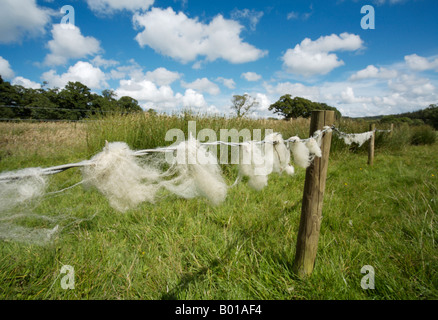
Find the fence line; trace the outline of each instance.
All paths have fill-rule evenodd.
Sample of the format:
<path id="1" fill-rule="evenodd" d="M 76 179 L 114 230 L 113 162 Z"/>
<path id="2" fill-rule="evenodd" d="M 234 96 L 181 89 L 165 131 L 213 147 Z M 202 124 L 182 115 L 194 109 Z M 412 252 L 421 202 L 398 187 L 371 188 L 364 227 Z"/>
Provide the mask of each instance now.
<path id="1" fill-rule="evenodd" d="M 325 135 L 323 134 L 334 132 L 342 136 L 352 136 L 359 135 L 356 133 L 352 134 L 348 134 L 341 131 L 333 125 L 331 126 L 324 126 L 322 130 L 316 130 L 310 138 L 302 139 L 296 137 L 292 137 L 282 141 L 284 141 L 288 147 L 288 143 L 306 142 L 312 139 L 318 140 Z M 84 160 L 84 161 L 51 167 L 41 169 L 41 175 L 51 175 L 59 173 L 69 169 L 74 168 L 89 166 L 94 164 L 94 162 L 90 160 Z M 217 141 L 213 142 L 200 143 L 200 145 L 208 146 L 221 145 L 225 145 L 235 147 L 247 145 L 252 142 L 258 144 L 270 144 L 275 145 L 279 143 L 279 141 L 267 141 L 264 140 L 260 141 L 247 141 L 238 143 L 234 142 Z M 152 149 L 146 149 L 134 151 L 134 156 L 143 156 L 152 153 L 160 153 L 173 152 L 177 150 L 177 147 L 173 146 L 174 147 L 160 147 Z M 0 181 L 15 180 L 30 177 L 27 175 L 18 174 L 14 175 L 0 177 Z"/>
<path id="2" fill-rule="evenodd" d="M 285 140 L 280 137 L 276 140 L 249 141 L 238 143 L 219 141 L 198 144 L 206 146 L 224 145 L 233 146 L 241 146 L 255 144 L 262 144 L 283 145 L 287 153 L 293 151 L 288 143 L 306 142 L 314 138 L 321 152 L 317 157 L 313 157 L 306 169 L 306 178 L 303 193 L 300 224 L 296 242 L 296 251 L 293 269 L 299 276 L 309 276 L 313 271 L 316 258 L 322 215 L 322 211 L 332 134 L 336 133 L 341 137 L 356 136 L 361 134 L 349 134 L 341 131 L 333 125 L 334 111 L 316 111 L 311 113 L 310 138 L 304 139 L 295 136 Z M 18 174 L 6 175 L 0 174 L 0 181 L 4 187 L 12 185 L 12 190 L 19 186 L 14 186 L 14 181 L 34 177 L 38 175 L 53 175 L 72 168 L 83 168 L 99 164 L 94 160 L 85 160 L 80 162 L 55 166 L 43 169 L 37 168 L 24 169 Z M 175 152 L 178 148 L 173 146 L 133 151 L 132 155 L 141 156 L 157 152 Z M 69 187 L 46 194 L 54 195 L 73 188 L 83 183 L 86 179 Z M 362 134 L 372 133 L 370 138 L 374 138 L 376 130 L 374 124 L 369 131 Z M 131 180 L 127 179 L 129 189 L 132 185 Z M 115 179 L 120 180 L 120 172 Z M 218 188 L 212 188 L 214 194 Z M 108 148 L 108 141 L 104 147 Z M 27 194 L 28 198 L 34 194 Z M 226 191 L 227 185 L 223 182 Z M 211 200 L 208 192 L 207 197 Z M 190 137 L 189 141 L 194 138 Z"/>

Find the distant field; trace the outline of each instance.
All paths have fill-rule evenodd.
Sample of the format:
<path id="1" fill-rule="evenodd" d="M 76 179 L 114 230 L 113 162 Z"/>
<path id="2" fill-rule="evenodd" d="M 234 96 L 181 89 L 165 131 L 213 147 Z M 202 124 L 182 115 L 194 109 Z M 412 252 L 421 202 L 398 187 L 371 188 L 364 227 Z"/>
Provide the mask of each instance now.
<path id="1" fill-rule="evenodd" d="M 366 144 L 360 148 L 347 147 L 334 136 L 329 165 L 319 246 L 314 273 L 306 280 L 298 279 L 292 271 L 301 207 L 305 170 L 296 167 L 296 176 L 271 175 L 268 187 L 260 192 L 252 190 L 244 182 L 229 190 L 225 203 L 216 207 L 201 199 L 186 200 L 166 195 L 156 204 L 146 203 L 123 214 L 110 207 L 107 200 L 95 190 L 88 190 L 79 186 L 58 194 L 48 196 L 32 208 L 21 208 L 48 217 L 61 217 L 59 238 L 49 244 L 41 245 L 0 239 L 0 299 L 438 299 L 438 165 L 437 160 L 438 144 L 413 146 L 410 142 L 411 127 L 397 127 L 392 137 L 381 133 L 377 138 L 374 167 L 367 166 Z M 197 121 L 197 129 L 244 128 L 271 128 L 287 137 L 297 134 L 304 138 L 308 133 L 309 120 L 281 121 L 261 121 L 198 117 L 187 115 L 184 117 L 115 117 L 88 123 L 0 123 L 0 172 L 36 166 L 44 167 L 84 160 L 102 149 L 104 141 L 126 141 L 134 149 L 165 145 L 164 134 L 169 128 L 181 128 L 184 132 L 188 120 Z M 55 191 L 72 185 L 81 179 L 79 170 L 71 169 L 52 177 L 48 191 Z M 61 289 L 62 265 L 71 265 L 75 271 L 75 289 L 67 290 Z M 371 265 L 375 271 L 375 289 L 361 289 L 361 267 Z M 337 124 L 346 132 L 362 132 L 368 130 L 368 123 L 349 120 Z M 32 221 L 18 221 L 21 225 L 53 228 L 55 224 L 48 219 L 44 223 Z M 234 166 L 223 166 L 228 185 L 233 183 L 237 173 Z"/>

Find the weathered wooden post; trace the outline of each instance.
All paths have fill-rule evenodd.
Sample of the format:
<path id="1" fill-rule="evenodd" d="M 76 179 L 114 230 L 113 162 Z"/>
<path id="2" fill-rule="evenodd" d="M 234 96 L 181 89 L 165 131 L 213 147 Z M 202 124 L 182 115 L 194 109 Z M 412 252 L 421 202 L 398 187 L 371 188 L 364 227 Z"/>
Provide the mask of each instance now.
<path id="1" fill-rule="evenodd" d="M 309 275 L 313 272 L 315 262 L 318 244 L 322 213 L 323 200 L 325 188 L 331 142 L 332 132 L 326 132 L 322 139 L 321 148 L 322 154 L 321 158 L 315 157 L 311 165 L 307 168 L 302 203 L 302 208 L 299 228 L 296 246 L 296 252 L 293 271 L 301 277 Z M 334 111 L 313 111 L 311 116 L 310 135 L 326 126 L 332 126 L 334 123 Z"/>
<path id="2" fill-rule="evenodd" d="M 394 129 L 394 125 L 395 124 L 391 123 L 390 128 L 389 137 L 392 138 Z"/>
<path id="3" fill-rule="evenodd" d="M 374 156 L 375 138 L 375 124 L 370 124 L 370 131 L 373 131 L 373 133 L 371 137 L 369 142 L 368 155 L 368 165 L 372 166 L 374 161 Z"/>

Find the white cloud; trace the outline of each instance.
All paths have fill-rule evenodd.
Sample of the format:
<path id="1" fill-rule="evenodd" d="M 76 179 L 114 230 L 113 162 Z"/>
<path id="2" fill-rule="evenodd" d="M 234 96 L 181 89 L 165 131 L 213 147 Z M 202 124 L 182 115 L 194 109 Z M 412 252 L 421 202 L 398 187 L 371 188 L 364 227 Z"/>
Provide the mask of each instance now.
<path id="1" fill-rule="evenodd" d="M 245 42 L 240 38 L 240 34 L 243 27 L 236 21 L 224 19 L 222 15 L 218 15 L 208 24 L 199 22 L 197 18 L 191 19 L 181 12 L 175 13 L 172 8 L 163 9 L 157 8 L 153 8 L 144 14 L 136 13 L 133 18 L 133 22 L 137 28 L 145 28 L 135 38 L 141 47 L 148 46 L 152 48 L 157 52 L 175 59 L 184 63 L 196 60 L 200 56 L 205 56 L 206 61 L 214 61 L 220 58 L 233 63 L 243 63 L 257 60 L 266 55 L 268 51 L 263 51 Z"/>
<path id="2" fill-rule="evenodd" d="M 371 97 L 356 97 L 354 91 L 352 87 L 348 87 L 343 91 L 341 93 L 341 100 L 340 102 L 344 104 L 351 104 L 368 102 L 369 103 L 373 101 Z"/>
<path id="3" fill-rule="evenodd" d="M 18 85 L 22 86 L 26 88 L 39 89 L 41 88 L 41 84 L 37 83 L 23 77 L 19 76 L 13 79 L 11 83 L 13 85 Z"/>
<path id="4" fill-rule="evenodd" d="M 179 104 L 183 106 L 185 108 L 194 108 L 198 109 L 203 108 L 207 108 L 208 106 L 207 102 L 205 100 L 203 95 L 199 93 L 192 89 L 187 89 L 183 95 L 179 93 L 176 94 L 176 98 Z"/>
<path id="5" fill-rule="evenodd" d="M 359 71 L 354 74 L 349 78 L 351 81 L 367 79 L 388 79 L 395 78 L 398 74 L 397 70 L 392 70 L 384 68 L 378 68 L 372 65 L 368 65 L 365 69 Z"/>
<path id="6" fill-rule="evenodd" d="M 246 80 L 251 82 L 260 80 L 262 77 L 262 76 L 254 72 L 245 72 L 247 73 L 242 73 L 242 75 L 241 76 L 246 79 Z"/>
<path id="7" fill-rule="evenodd" d="M 5 43 L 20 42 L 24 36 L 37 36 L 45 33 L 45 26 L 50 22 L 53 11 L 49 9 L 40 7 L 37 5 L 35 0 L 4 0 L 1 2 L 0 19 L 0 43 Z"/>
<path id="8" fill-rule="evenodd" d="M 173 111 L 182 107 L 201 108 L 209 108 L 209 107 L 202 94 L 192 89 L 185 90 L 184 94 L 178 93 L 175 94 L 171 87 L 167 85 L 158 86 L 151 81 L 144 78 L 140 80 L 128 79 L 130 80 L 120 80 L 120 86 L 115 91 L 118 97 L 129 96 L 139 101 L 139 103 L 145 110 L 150 108 L 163 111 Z"/>
<path id="9" fill-rule="evenodd" d="M 152 6 L 155 0 L 126 0 L 122 1 L 118 0 L 86 0 L 87 4 L 88 4 L 89 8 L 97 14 L 112 14 L 117 11 L 127 10 L 130 11 L 145 10 Z"/>
<path id="10" fill-rule="evenodd" d="M 139 82 L 143 80 L 147 80 L 153 83 L 158 86 L 163 86 L 172 84 L 175 81 L 181 78 L 182 74 L 178 73 L 179 72 L 170 71 L 163 67 L 160 67 L 152 71 L 143 72 L 143 68 L 133 59 L 130 59 L 128 64 L 119 66 L 109 71 L 109 77 L 112 79 L 122 79 L 127 77 L 136 82 Z"/>
<path id="11" fill-rule="evenodd" d="M 105 59 L 100 55 L 96 55 L 91 61 L 92 64 L 97 67 L 102 67 L 106 69 L 107 68 L 115 66 L 119 64 L 119 62 L 115 60 L 109 59 Z"/>
<path id="12" fill-rule="evenodd" d="M 106 77 L 104 72 L 98 68 L 87 62 L 79 61 L 74 65 L 69 67 L 68 71 L 64 74 L 58 75 L 54 69 L 50 70 L 42 74 L 41 79 L 48 82 L 49 87 L 57 87 L 61 88 L 65 86 L 69 81 L 73 82 L 78 81 L 92 89 L 99 89 L 104 88 L 109 86 L 106 82 Z"/>
<path id="13" fill-rule="evenodd" d="M 313 101 L 317 101 L 321 98 L 321 94 L 319 86 L 307 86 L 300 83 L 282 82 L 275 85 L 267 84 L 269 83 L 264 83 L 264 87 L 269 94 L 278 96 L 279 97 L 286 94 L 290 94 L 292 97 L 296 97 L 296 96 L 305 98 Z"/>
<path id="14" fill-rule="evenodd" d="M 152 71 L 147 71 L 145 77 L 146 79 L 155 83 L 159 86 L 165 85 L 169 85 L 180 78 L 181 74 L 177 72 L 173 72 L 166 69 L 167 68 L 160 67 Z"/>
<path id="15" fill-rule="evenodd" d="M 120 80 L 120 86 L 115 91 L 118 97 L 129 96 L 139 101 L 144 107 L 149 108 L 160 108 L 158 109 L 167 108 L 175 108 L 175 100 L 173 91 L 169 86 L 165 86 L 157 87 L 153 82 L 144 79 L 140 81 L 136 81 L 132 79 L 127 80 Z"/>
<path id="16" fill-rule="evenodd" d="M 250 23 L 250 30 L 255 31 L 257 25 L 264 14 L 262 11 L 257 11 L 253 9 L 252 10 L 246 9 L 240 10 L 236 9 L 231 12 L 231 18 L 234 19 L 248 19 Z"/>
<path id="17" fill-rule="evenodd" d="M 272 103 L 271 102 L 271 101 L 266 94 L 258 93 L 256 93 L 255 98 L 255 99 L 258 103 L 258 107 L 257 110 L 263 112 L 268 111 L 268 109 Z"/>
<path id="18" fill-rule="evenodd" d="M 79 28 L 70 24 L 68 26 L 60 24 L 54 24 L 52 30 L 53 39 L 48 42 L 47 46 L 51 52 L 46 57 L 44 62 L 48 65 L 61 65 L 66 63 L 70 59 L 78 59 L 86 57 L 86 56 L 95 54 L 101 51 L 100 42 L 93 37 L 83 36 Z"/>
<path id="19" fill-rule="evenodd" d="M 144 76 L 144 72 L 143 74 L 142 68 L 134 59 L 130 59 L 128 62 L 129 64 L 117 66 L 116 68 L 110 70 L 109 75 L 111 79 L 122 79 L 128 77 L 135 79 L 142 79 Z"/>
<path id="20" fill-rule="evenodd" d="M 206 78 L 201 78 L 203 79 L 197 79 L 191 83 L 187 83 L 183 81 L 181 81 L 181 86 L 187 89 L 193 89 L 202 92 L 206 92 L 212 95 L 216 95 L 220 93 L 220 89 L 217 85 Z"/>
<path id="21" fill-rule="evenodd" d="M 438 59 L 437 57 L 427 58 L 419 56 L 416 54 L 411 54 L 413 55 L 408 55 L 404 57 L 406 63 L 409 68 L 415 71 L 417 71 L 434 70 L 438 72 Z"/>
<path id="22" fill-rule="evenodd" d="M 13 77 L 14 75 L 14 73 L 9 63 L 9 61 L 0 56 L 0 75 L 1 75 L 3 79 L 9 79 Z"/>
<path id="23" fill-rule="evenodd" d="M 434 94 L 435 90 L 436 90 L 435 86 L 431 83 L 429 79 L 425 78 L 419 78 L 413 75 L 405 74 L 397 78 L 388 82 L 388 87 L 395 92 L 400 93 L 407 97 L 424 96 Z"/>
<path id="24" fill-rule="evenodd" d="M 320 74 L 326 74 L 338 67 L 344 65 L 344 62 L 338 58 L 336 54 L 329 52 L 342 51 L 355 51 L 361 49 L 363 42 L 358 35 L 343 33 L 338 36 L 334 34 L 327 36 L 322 36 L 314 41 L 306 37 L 301 43 L 296 45 L 293 49 L 288 49 L 282 58 L 287 71 L 291 73 L 297 74 L 305 76 L 310 76 Z"/>
<path id="25" fill-rule="evenodd" d="M 235 81 L 231 78 L 229 79 L 221 77 L 219 77 L 215 80 L 219 82 L 220 82 L 226 87 L 229 89 L 235 89 L 236 85 Z"/>
<path id="26" fill-rule="evenodd" d="M 430 79 L 425 78 L 421 78 L 411 74 L 402 74 L 398 70 L 399 74 L 394 78 L 389 79 L 377 78 L 351 82 L 347 81 L 343 82 L 327 82 L 321 85 L 322 100 L 330 105 L 337 107 L 344 115 L 353 116 L 365 116 L 389 114 L 393 114 L 417 110 L 425 107 L 437 101 L 436 86 Z"/>

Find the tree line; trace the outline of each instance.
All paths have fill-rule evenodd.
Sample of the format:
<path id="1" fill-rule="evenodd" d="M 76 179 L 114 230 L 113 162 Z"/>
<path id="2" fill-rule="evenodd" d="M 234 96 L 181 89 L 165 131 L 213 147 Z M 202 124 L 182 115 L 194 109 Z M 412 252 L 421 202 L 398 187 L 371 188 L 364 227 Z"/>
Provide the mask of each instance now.
<path id="1" fill-rule="evenodd" d="M 97 114 L 102 114 L 108 112 L 118 112 L 122 113 L 141 112 L 142 108 L 139 106 L 138 101 L 128 96 L 123 96 L 118 100 L 113 90 L 103 90 L 101 95 L 91 92 L 87 86 L 79 82 L 69 82 L 63 89 L 57 88 L 44 88 L 48 84 L 44 82 L 42 88 L 38 89 L 26 88 L 20 85 L 12 85 L 0 77 L 0 118 L 5 119 L 27 119 L 50 120 L 81 120 Z"/>
<path id="2" fill-rule="evenodd" d="M 20 85 L 11 85 L 10 82 L 4 81 L 0 74 L 0 119 L 27 119 L 50 120 L 81 120 L 95 115 L 104 114 L 108 112 L 126 113 L 139 112 L 143 111 L 136 100 L 128 96 L 124 96 L 118 99 L 113 90 L 103 90 L 101 94 L 92 93 L 87 86 L 79 82 L 70 82 L 63 88 L 46 88 L 47 83 L 43 83 L 42 87 L 38 89 L 26 88 Z M 313 110 L 335 110 L 336 119 L 340 119 L 342 115 L 339 110 L 324 103 L 316 102 L 300 97 L 292 98 L 291 94 L 285 94 L 276 102 L 270 105 L 269 110 L 287 119 L 302 117 L 309 118 Z M 395 115 L 384 116 L 380 119 L 381 123 L 389 123 L 406 122 L 410 124 L 428 124 L 438 130 L 438 104 L 432 104 L 426 109 Z M 248 94 L 241 95 L 233 95 L 232 105 L 237 117 L 242 117 L 247 115 L 257 108 L 258 102 Z M 148 112 L 155 112 L 151 108 Z"/>
<path id="3" fill-rule="evenodd" d="M 438 104 L 431 104 L 427 108 L 420 110 L 393 115 L 383 116 L 380 120 L 381 123 L 405 123 L 413 125 L 417 125 L 426 124 L 431 126 L 438 131 Z"/>

